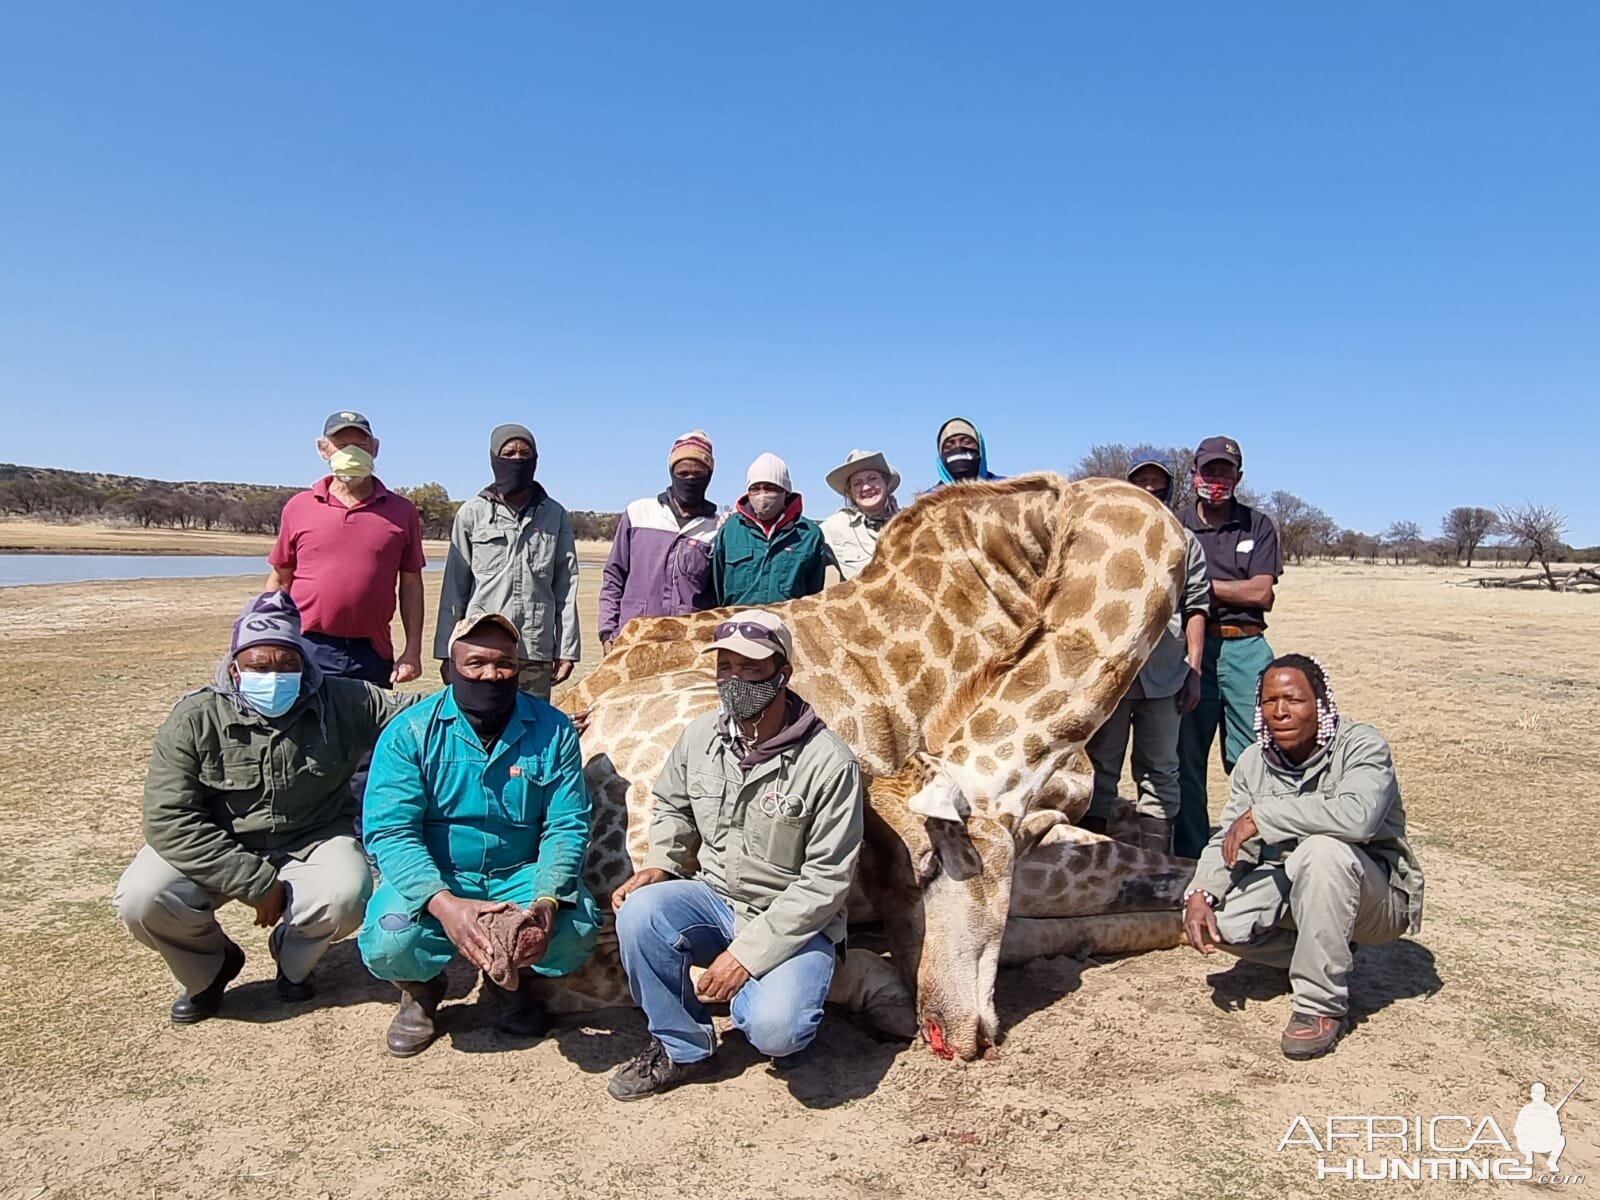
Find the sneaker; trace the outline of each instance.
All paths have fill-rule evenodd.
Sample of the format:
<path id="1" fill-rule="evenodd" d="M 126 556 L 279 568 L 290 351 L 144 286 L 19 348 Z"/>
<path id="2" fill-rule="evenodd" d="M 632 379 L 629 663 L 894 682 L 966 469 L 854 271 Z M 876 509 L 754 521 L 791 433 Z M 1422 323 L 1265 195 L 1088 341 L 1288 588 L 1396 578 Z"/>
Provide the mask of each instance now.
<path id="1" fill-rule="evenodd" d="M 1319 1057 L 1329 1052 L 1349 1026 L 1344 1018 L 1292 1012 L 1290 1019 L 1282 1034 L 1281 1047 L 1284 1056 L 1293 1060 L 1307 1060 Z"/>
<path id="2" fill-rule="evenodd" d="M 612 1098 L 621 1101 L 636 1100 L 667 1091 L 708 1073 L 712 1067 L 714 1055 L 689 1064 L 680 1064 L 672 1061 L 661 1042 L 653 1038 L 649 1045 L 641 1054 L 618 1070 L 609 1081 L 607 1091 Z"/>

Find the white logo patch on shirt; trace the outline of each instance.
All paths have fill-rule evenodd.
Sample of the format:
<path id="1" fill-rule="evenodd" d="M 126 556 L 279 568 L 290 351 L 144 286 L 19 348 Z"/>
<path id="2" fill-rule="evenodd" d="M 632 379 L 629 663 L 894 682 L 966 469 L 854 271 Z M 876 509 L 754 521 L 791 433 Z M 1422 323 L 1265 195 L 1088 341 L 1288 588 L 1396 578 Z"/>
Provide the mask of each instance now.
<path id="1" fill-rule="evenodd" d="M 1236 554 L 1246 554 L 1253 550 L 1255 540 L 1247 538 L 1237 543 L 1236 550 Z"/>

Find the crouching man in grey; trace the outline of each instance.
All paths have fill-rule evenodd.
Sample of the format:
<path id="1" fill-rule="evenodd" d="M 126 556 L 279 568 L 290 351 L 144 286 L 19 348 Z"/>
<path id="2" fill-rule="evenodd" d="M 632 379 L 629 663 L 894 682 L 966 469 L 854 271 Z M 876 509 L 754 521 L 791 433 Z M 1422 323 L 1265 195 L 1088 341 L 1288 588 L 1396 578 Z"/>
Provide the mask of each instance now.
<path id="1" fill-rule="evenodd" d="M 716 1049 L 715 1033 L 704 1002 L 729 1002 L 732 1022 L 758 1051 L 782 1062 L 807 1047 L 816 1035 L 845 928 L 845 906 L 863 835 L 863 786 L 854 754 L 787 685 L 792 673 L 792 634 L 773 613 L 750 609 L 716 626 L 714 650 L 721 709 L 693 720 L 678 740 L 656 785 L 646 863 L 613 894 L 618 940 L 632 995 L 646 1015 L 652 1040 L 646 1050 L 614 1075 L 607 1090 L 617 1100 L 634 1100 L 668 1090 L 709 1071 Z M 695 986 L 690 984 L 690 964 L 708 968 Z"/>
<path id="2" fill-rule="evenodd" d="M 269 948 L 277 964 L 276 993 L 286 1003 L 306 1001 L 315 993 L 310 972 L 331 944 L 357 932 L 372 888 L 371 872 L 353 827 L 358 807 L 348 783 L 388 720 L 417 700 L 360 681 L 323 675 L 301 635 L 299 611 L 287 591 L 265 593 L 248 603 L 234 627 L 230 651 L 211 685 L 181 698 L 155 736 L 143 801 L 144 846 L 121 877 L 113 900 L 116 911 L 135 939 L 160 953 L 182 988 L 169 1011 L 173 1024 L 193 1024 L 219 1012 L 225 988 L 241 971 L 246 955 L 218 926 L 215 910 L 232 899 L 255 909 L 255 925 L 270 929 Z"/>
<path id="3" fill-rule="evenodd" d="M 1219 949 L 1288 971 L 1293 1000 L 1291 1016 L 1280 1042 L 1289 1059 L 1312 1059 L 1328 1052 L 1348 1029 L 1349 981 L 1356 944 L 1381 944 L 1420 929 L 1424 877 L 1405 836 L 1405 818 L 1389 744 L 1373 726 L 1341 720 L 1330 685 L 1321 666 L 1306 656 L 1285 655 L 1271 662 L 1258 682 L 1255 721 L 1257 740 L 1243 751 L 1231 775 L 1231 795 L 1219 829 L 1201 853 L 1192 885 L 1185 894 L 1184 929 L 1189 944 L 1205 955 Z"/>

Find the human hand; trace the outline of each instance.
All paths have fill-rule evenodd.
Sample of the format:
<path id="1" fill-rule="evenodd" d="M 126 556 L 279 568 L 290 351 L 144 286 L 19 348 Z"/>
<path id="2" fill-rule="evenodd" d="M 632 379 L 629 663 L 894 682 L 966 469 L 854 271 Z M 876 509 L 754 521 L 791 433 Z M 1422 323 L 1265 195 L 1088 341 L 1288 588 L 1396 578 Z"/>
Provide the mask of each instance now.
<path id="1" fill-rule="evenodd" d="M 420 651 L 404 654 L 396 661 L 391 674 L 391 682 L 397 684 L 413 681 L 421 677 L 421 664 Z"/>
<path id="2" fill-rule="evenodd" d="M 1193 711 L 1198 705 L 1200 699 L 1201 681 L 1200 673 L 1191 666 L 1187 675 L 1177 695 L 1177 707 L 1180 715 L 1185 715 Z"/>
<path id="3" fill-rule="evenodd" d="M 1192 893 L 1185 905 L 1183 921 L 1183 930 L 1188 943 L 1196 950 L 1204 955 L 1215 954 L 1220 935 L 1214 912 L 1203 893 Z"/>
<path id="4" fill-rule="evenodd" d="M 1222 846 L 1222 855 L 1225 865 L 1231 869 L 1235 866 L 1241 849 L 1245 842 L 1251 838 L 1258 836 L 1259 832 L 1251 809 L 1244 812 L 1231 824 L 1225 834 Z"/>
<path id="5" fill-rule="evenodd" d="M 442 890 L 427 902 L 427 911 L 439 921 L 446 935 L 474 967 L 485 971 L 489 969 L 492 947 L 478 924 L 478 916 L 483 913 L 494 913 L 506 910 L 511 906 L 504 902 L 493 903 L 462 898 Z"/>
<path id="6" fill-rule="evenodd" d="M 601 639 L 603 654 L 609 654 L 616 639 L 615 635 L 608 637 L 602 637 Z"/>
<path id="7" fill-rule="evenodd" d="M 668 872 L 659 868 L 644 868 L 636 872 L 612 893 L 612 908 L 614 912 L 619 909 L 630 894 L 639 888 L 664 881 L 670 877 Z"/>
<path id="8" fill-rule="evenodd" d="M 724 950 L 701 975 L 696 985 L 696 993 L 701 999 L 715 1003 L 727 1002 L 732 999 L 752 976 L 730 951 Z"/>
<path id="9" fill-rule="evenodd" d="M 270 890 L 262 900 L 251 905 L 255 911 L 255 926 L 265 928 L 272 928 L 280 921 L 288 904 L 288 892 L 281 879 L 275 880 Z"/>
<path id="10" fill-rule="evenodd" d="M 575 664 L 570 660 L 558 660 L 553 664 L 552 675 L 552 686 L 559 685 L 565 682 L 572 675 Z"/>

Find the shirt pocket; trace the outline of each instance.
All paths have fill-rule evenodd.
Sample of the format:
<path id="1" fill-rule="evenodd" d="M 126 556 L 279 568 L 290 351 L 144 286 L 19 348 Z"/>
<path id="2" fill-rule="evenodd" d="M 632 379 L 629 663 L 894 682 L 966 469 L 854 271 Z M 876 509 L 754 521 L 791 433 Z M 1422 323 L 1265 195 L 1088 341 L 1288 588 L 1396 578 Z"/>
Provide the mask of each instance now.
<path id="1" fill-rule="evenodd" d="M 473 576 L 480 580 L 500 575 L 506 568 L 509 557 L 510 538 L 507 532 L 493 528 L 476 533 L 471 542 L 471 564 Z"/>
<path id="2" fill-rule="evenodd" d="M 534 828 L 542 826 L 546 817 L 550 792 L 556 781 L 556 772 L 541 760 L 524 760 L 513 767 L 519 774 L 509 778 L 504 793 L 508 817 L 513 825 Z"/>
<path id="3" fill-rule="evenodd" d="M 804 797 L 767 786 L 751 800 L 744 812 L 744 849 L 747 856 L 768 864 L 787 876 L 798 876 L 804 860 L 809 830 L 813 815 Z"/>
<path id="4" fill-rule="evenodd" d="M 707 772 L 690 770 L 687 776 L 687 790 L 691 812 L 697 829 L 703 842 L 716 846 L 721 845 L 718 830 L 725 795 L 726 781 L 720 776 Z"/>
<path id="5" fill-rule="evenodd" d="M 232 751 L 217 757 L 207 757 L 200 765 L 198 775 L 201 784 L 221 807 L 234 816 L 246 814 L 262 806 L 263 772 L 259 753 L 248 751 Z"/>

